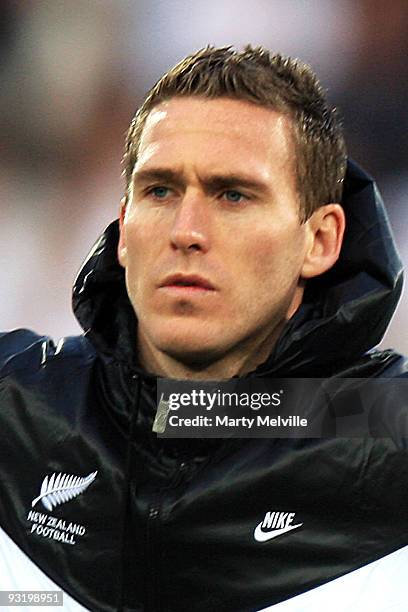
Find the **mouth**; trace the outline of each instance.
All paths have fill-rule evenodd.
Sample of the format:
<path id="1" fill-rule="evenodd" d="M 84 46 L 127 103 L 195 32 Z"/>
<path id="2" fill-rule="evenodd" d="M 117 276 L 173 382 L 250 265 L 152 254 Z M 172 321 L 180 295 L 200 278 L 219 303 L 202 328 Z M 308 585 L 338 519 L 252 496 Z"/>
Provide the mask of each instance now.
<path id="1" fill-rule="evenodd" d="M 196 275 L 175 274 L 167 277 L 164 280 L 159 286 L 161 288 L 168 289 L 181 292 L 185 291 L 206 292 L 215 291 L 215 287 L 206 278 Z"/>

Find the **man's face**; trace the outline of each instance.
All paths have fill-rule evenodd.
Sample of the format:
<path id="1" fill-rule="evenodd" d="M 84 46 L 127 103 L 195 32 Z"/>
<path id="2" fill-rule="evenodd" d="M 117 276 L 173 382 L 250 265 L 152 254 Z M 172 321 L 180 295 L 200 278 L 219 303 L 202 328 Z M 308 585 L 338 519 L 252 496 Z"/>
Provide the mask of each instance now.
<path id="1" fill-rule="evenodd" d="M 152 348 L 181 360 L 206 361 L 251 348 L 273 336 L 300 303 L 302 293 L 300 277 L 307 247 L 307 224 L 300 224 L 299 202 L 295 186 L 294 161 L 295 154 L 290 129 L 290 120 L 277 112 L 242 101 L 221 98 L 213 100 L 191 97 L 171 99 L 153 109 L 144 127 L 128 205 L 121 229 L 119 261 L 125 267 L 128 293 L 139 322 L 139 341 L 147 342 Z"/>

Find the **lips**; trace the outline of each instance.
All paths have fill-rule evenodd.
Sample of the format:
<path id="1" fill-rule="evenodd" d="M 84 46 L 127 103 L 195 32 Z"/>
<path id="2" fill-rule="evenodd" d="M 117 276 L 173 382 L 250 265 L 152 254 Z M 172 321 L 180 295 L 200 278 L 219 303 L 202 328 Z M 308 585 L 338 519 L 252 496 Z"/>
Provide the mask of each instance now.
<path id="1" fill-rule="evenodd" d="M 160 285 L 160 287 L 164 287 L 195 288 L 210 291 L 214 291 L 215 287 L 205 278 L 198 275 L 175 274 L 167 277 L 164 280 Z"/>

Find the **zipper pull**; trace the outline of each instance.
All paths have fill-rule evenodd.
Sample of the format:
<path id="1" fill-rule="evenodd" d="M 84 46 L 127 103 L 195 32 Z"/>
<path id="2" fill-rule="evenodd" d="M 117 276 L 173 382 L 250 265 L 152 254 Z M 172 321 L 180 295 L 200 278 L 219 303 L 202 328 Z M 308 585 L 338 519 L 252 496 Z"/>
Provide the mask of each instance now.
<path id="1" fill-rule="evenodd" d="M 153 424 L 152 429 L 153 432 L 163 434 L 165 431 L 167 422 L 167 418 L 170 410 L 169 401 L 165 401 L 162 394 L 158 405 L 157 410 Z"/>

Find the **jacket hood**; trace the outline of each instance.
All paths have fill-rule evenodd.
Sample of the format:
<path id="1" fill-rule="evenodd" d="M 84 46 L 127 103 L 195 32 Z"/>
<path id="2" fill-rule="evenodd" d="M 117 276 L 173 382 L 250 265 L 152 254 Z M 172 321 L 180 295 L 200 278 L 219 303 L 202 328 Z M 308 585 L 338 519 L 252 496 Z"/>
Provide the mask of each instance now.
<path id="1" fill-rule="evenodd" d="M 346 214 L 346 231 L 340 258 L 333 268 L 326 273 L 308 282 L 302 305 L 285 327 L 268 360 L 256 370 L 258 375 L 325 376 L 357 359 L 381 341 L 399 299 L 402 288 L 402 265 L 396 249 L 382 200 L 374 181 L 355 164 L 349 160 L 342 203 Z M 85 333 L 97 350 L 118 361 L 126 362 L 130 367 L 136 367 L 137 361 L 135 346 L 137 321 L 126 291 L 124 270 L 117 261 L 117 247 L 119 235 L 118 221 L 113 221 L 95 244 L 77 276 L 73 290 L 73 310 Z"/>

